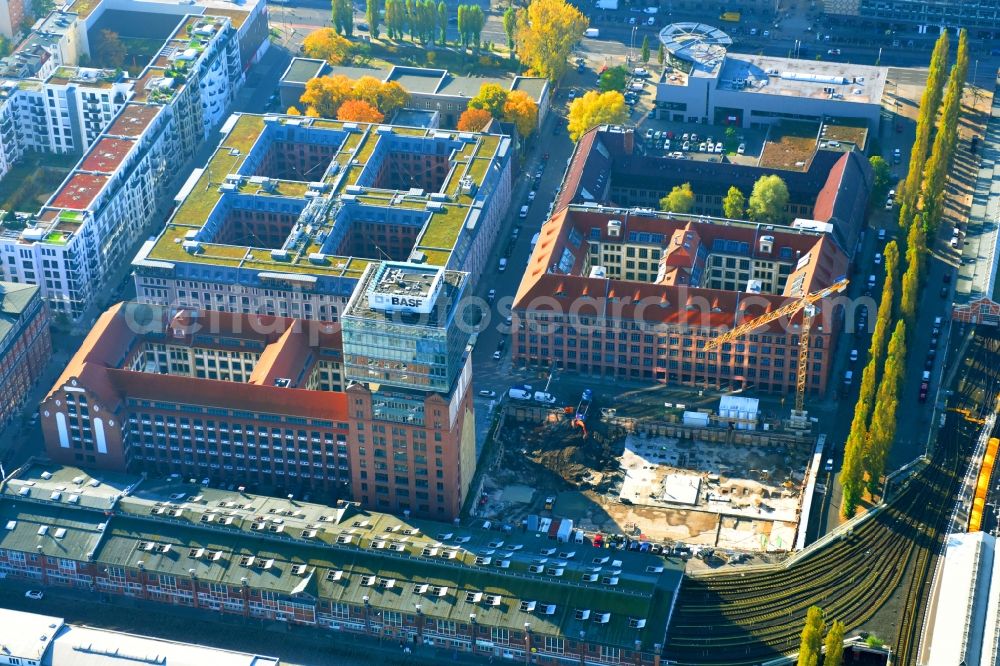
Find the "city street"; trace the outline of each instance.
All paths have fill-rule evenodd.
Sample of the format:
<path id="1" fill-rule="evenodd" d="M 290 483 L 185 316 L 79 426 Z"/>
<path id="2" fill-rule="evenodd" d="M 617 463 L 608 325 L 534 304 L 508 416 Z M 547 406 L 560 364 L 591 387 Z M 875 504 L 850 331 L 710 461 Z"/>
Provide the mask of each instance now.
<path id="1" fill-rule="evenodd" d="M 772 14 L 748 15 L 738 24 L 720 22 L 714 12 L 664 8 L 654 16 L 654 26 L 644 24 L 648 16 L 635 7 L 632 11 L 623 7 L 616 11 L 595 10 L 589 7 L 582 10 L 601 34 L 598 39 L 584 38 L 577 50 L 589 57 L 637 55 L 644 37 L 648 37 L 655 55 L 658 31 L 669 23 L 691 21 L 711 23 L 728 32 L 734 41 L 732 51 L 780 57 L 792 57 L 797 47 L 800 58 L 832 60 L 848 63 L 873 64 L 901 67 L 926 67 L 933 44 L 933 36 L 897 39 L 882 32 L 808 15 L 802 2 L 802 9 L 795 13 L 787 13 L 777 20 L 777 29 Z M 297 53 L 303 37 L 316 28 L 330 25 L 330 3 L 323 0 L 294 0 L 289 4 L 269 4 L 272 27 L 279 29 L 281 43 Z M 1000 57 L 991 55 L 990 43 L 973 42 L 971 56 L 979 61 L 978 71 L 970 71 L 970 77 L 985 82 L 991 79 L 1000 62 Z M 488 11 L 482 35 L 483 42 L 507 43 L 502 24 L 502 8 L 497 6 Z M 365 22 L 364 4 L 355 4 L 355 25 Z M 448 36 L 450 41 L 457 40 L 457 30 L 452 26 Z M 833 46 L 841 52 L 836 55 L 828 53 Z M 750 35 L 753 26 L 758 26 L 756 35 Z M 762 36 L 766 28 L 769 37 Z"/>

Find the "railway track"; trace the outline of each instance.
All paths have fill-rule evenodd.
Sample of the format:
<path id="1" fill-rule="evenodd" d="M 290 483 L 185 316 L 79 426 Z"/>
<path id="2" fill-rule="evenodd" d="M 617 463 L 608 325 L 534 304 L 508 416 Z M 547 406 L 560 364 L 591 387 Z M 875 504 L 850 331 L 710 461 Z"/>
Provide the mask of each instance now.
<path id="1" fill-rule="evenodd" d="M 812 557 L 789 567 L 692 578 L 684 580 L 668 634 L 664 656 L 677 664 L 748 666 L 796 651 L 807 607 L 820 604 L 828 617 L 842 620 L 850 630 L 864 626 L 897 594 L 904 596 L 896 640 L 897 664 L 915 664 L 917 648 L 933 570 L 960 481 L 960 470 L 969 444 L 975 441 L 975 428 L 958 414 L 949 413 L 929 465 L 905 484 L 891 504 L 879 514 Z M 968 406 L 994 402 L 1000 372 L 989 358 L 1000 349 L 1000 341 L 984 337 L 977 348 L 968 350 L 964 389 L 956 392 L 955 400 Z"/>
<path id="2" fill-rule="evenodd" d="M 934 555 L 941 551 L 939 542 L 935 551 L 923 551 L 915 564 L 906 593 L 905 603 L 896 637 L 896 658 L 894 663 L 900 666 L 910 666 L 918 663 L 922 624 L 926 611 L 932 584 L 932 575 L 935 563 Z M 1000 349 L 1000 340 L 987 337 L 967 361 L 967 365 L 958 393 L 962 401 L 969 405 L 977 405 L 979 409 L 978 417 L 984 415 L 983 411 L 995 407 L 1000 379 L 992 366 Z"/>

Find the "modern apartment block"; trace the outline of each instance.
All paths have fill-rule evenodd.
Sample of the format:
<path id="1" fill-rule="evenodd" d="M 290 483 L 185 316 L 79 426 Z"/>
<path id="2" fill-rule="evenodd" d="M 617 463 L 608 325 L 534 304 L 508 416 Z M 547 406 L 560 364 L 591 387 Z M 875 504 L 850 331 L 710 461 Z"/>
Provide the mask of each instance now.
<path id="1" fill-rule="evenodd" d="M 48 316 L 37 287 L 0 281 L 0 429 L 11 421 L 25 402 L 28 392 L 42 374 L 52 351 Z"/>
<path id="2" fill-rule="evenodd" d="M 512 184 L 511 140 L 506 136 L 355 123 L 289 116 L 234 115 L 222 128 L 223 140 L 206 167 L 195 172 L 177 197 L 178 207 L 161 234 L 144 245 L 133 262 L 138 301 L 163 305 L 338 322 L 368 265 L 382 261 L 404 262 L 468 273 L 474 282 L 491 258 L 491 249 L 510 201 Z"/>
<path id="3" fill-rule="evenodd" d="M 416 663 L 428 662 L 439 648 L 511 663 L 658 666 L 684 568 L 675 560 L 643 552 L 596 549 L 581 532 L 568 541 L 557 540 L 553 534 L 517 529 L 501 532 L 367 511 L 350 502 L 324 505 L 251 493 L 242 487 L 218 488 L 180 478 L 158 479 L 51 466 L 33 466 L 18 471 L 0 487 L 0 574 L 47 589 L 78 590 L 81 599 L 123 600 L 143 611 L 165 603 L 209 616 L 222 614 L 258 623 L 279 622 L 303 632 L 328 632 L 332 640 L 349 633 L 357 640 L 408 646 Z"/>
<path id="4" fill-rule="evenodd" d="M 849 17 L 855 20 L 898 32 L 902 37 L 907 32 L 936 38 L 942 28 L 954 29 L 967 28 L 973 37 L 988 40 L 996 39 L 1000 31 L 1000 3 L 996 0 L 979 0 L 969 3 L 951 1 L 905 0 L 824 0 L 823 5 L 824 12 L 829 15 Z"/>
<path id="5" fill-rule="evenodd" d="M 224 118 L 244 78 L 239 31 L 230 16 L 189 15 L 171 17 L 176 23 L 162 49 L 136 80 L 124 78 L 117 72 L 59 65 L 42 79 L 11 80 L 0 85 L 0 165 L 8 169 L 28 151 L 84 154 L 80 162 L 37 214 L 0 224 L 0 268 L 5 279 L 39 285 L 53 312 L 77 322 L 106 289 L 111 272 L 128 260 L 127 253 L 143 236 L 160 199 L 176 175 L 175 167 L 191 158 L 204 139 Z M 44 64 L 61 59 L 60 50 L 40 48 Z M 75 19 L 64 18 L 64 41 L 71 41 Z"/>
<path id="6" fill-rule="evenodd" d="M 40 408 L 48 456 L 57 461 L 115 470 L 191 476 L 361 500 L 370 507 L 444 519 L 458 516 L 476 466 L 470 361 L 465 349 L 470 335 L 455 324 L 467 277 L 465 273 L 389 262 L 369 266 L 340 326 L 326 323 L 209 311 L 182 310 L 174 314 L 165 307 L 122 303 L 103 314 Z"/>
<path id="7" fill-rule="evenodd" d="M 717 390 L 753 389 L 760 392 L 785 393 L 795 390 L 801 314 L 774 323 L 710 352 L 704 346 L 720 333 L 838 281 L 847 273 L 848 260 L 831 235 L 802 229 L 707 218 L 703 216 L 677 216 L 648 209 L 628 209 L 570 205 L 557 213 L 544 224 L 513 304 L 513 362 L 545 368 L 553 367 L 610 379 L 647 380 Z M 835 345 L 845 313 L 820 300 L 810 333 L 809 391 L 820 394 L 827 392 Z"/>
<path id="8" fill-rule="evenodd" d="M 384 82 L 396 82 L 410 94 L 409 108 L 438 112 L 443 126 L 455 129 L 460 116 L 467 108 L 468 100 L 478 94 L 481 87 L 486 84 L 495 84 L 508 91 L 524 91 L 538 104 L 538 124 L 540 128 L 550 108 L 551 94 L 549 83 L 546 79 L 537 77 L 515 76 L 510 78 L 494 78 L 455 75 L 446 70 L 398 65 L 381 69 L 366 67 L 342 66 L 332 66 L 322 60 L 307 58 L 294 58 L 283 75 L 279 84 L 282 108 L 301 105 L 299 100 L 309 80 L 317 77 L 342 75 L 353 81 L 368 76 Z"/>

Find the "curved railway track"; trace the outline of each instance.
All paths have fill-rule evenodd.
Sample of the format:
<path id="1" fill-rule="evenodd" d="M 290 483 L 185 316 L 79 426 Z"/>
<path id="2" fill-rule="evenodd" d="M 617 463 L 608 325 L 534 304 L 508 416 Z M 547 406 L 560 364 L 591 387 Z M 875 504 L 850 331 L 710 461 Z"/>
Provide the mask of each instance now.
<path id="1" fill-rule="evenodd" d="M 679 664 L 731 666 L 753 665 L 796 650 L 806 610 L 812 605 L 821 605 L 828 617 L 842 620 L 850 630 L 863 626 L 898 593 L 904 596 L 896 640 L 898 665 L 915 664 L 917 647 L 933 569 L 958 489 L 966 445 L 975 438 L 971 427 L 957 414 L 949 412 L 930 463 L 902 487 L 891 504 L 875 516 L 818 553 L 789 567 L 738 573 L 729 572 L 684 580 L 668 634 L 665 657 Z M 956 400 L 980 403 L 984 393 L 996 396 L 997 372 L 989 359 L 1000 347 L 996 340 L 987 339 L 967 356 L 968 372 L 981 374 L 976 390 L 956 394 Z"/>

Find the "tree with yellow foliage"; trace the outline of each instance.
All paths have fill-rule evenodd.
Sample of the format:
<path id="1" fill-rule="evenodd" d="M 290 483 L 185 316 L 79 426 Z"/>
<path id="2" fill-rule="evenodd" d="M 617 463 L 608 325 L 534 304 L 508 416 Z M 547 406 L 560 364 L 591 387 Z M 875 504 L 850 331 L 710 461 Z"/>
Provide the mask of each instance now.
<path id="1" fill-rule="evenodd" d="M 337 110 L 348 99 L 353 98 L 354 83 L 344 75 L 334 75 L 334 76 L 314 78 L 307 82 L 305 91 L 299 100 L 305 107 L 307 116 L 310 109 L 320 116 L 334 118 Z"/>
<path id="2" fill-rule="evenodd" d="M 340 65 L 350 60 L 353 52 L 353 46 L 349 40 L 339 34 L 332 28 L 322 28 L 312 32 L 303 39 L 303 51 L 309 57 L 323 59 L 332 65 Z"/>
<path id="3" fill-rule="evenodd" d="M 366 102 L 387 117 L 407 104 L 409 100 L 409 94 L 395 81 L 384 83 L 371 76 L 363 76 L 354 83 L 352 98 Z"/>
<path id="4" fill-rule="evenodd" d="M 491 114 L 484 109 L 474 108 L 469 108 L 461 114 L 457 124 L 457 129 L 461 131 L 472 132 L 483 130 L 489 123 L 493 119 Z"/>
<path id="5" fill-rule="evenodd" d="M 522 137 L 527 137 L 533 133 L 537 126 L 538 114 L 538 107 L 535 101 L 524 91 L 515 90 L 509 93 L 503 107 L 503 120 L 514 124 Z"/>
<path id="6" fill-rule="evenodd" d="M 604 124 L 622 124 L 628 119 L 629 113 L 622 94 L 616 91 L 611 91 L 600 94 L 594 91 L 590 91 L 578 98 L 570 104 L 568 116 L 568 129 L 571 139 L 575 141 L 592 128 Z"/>
<path id="7" fill-rule="evenodd" d="M 509 95 L 508 91 L 503 87 L 497 84 L 491 83 L 487 83 L 482 85 L 478 93 L 468 101 L 467 108 L 472 109 L 481 109 L 487 111 L 493 117 L 498 119 L 502 117 L 503 111 Z"/>
<path id="8" fill-rule="evenodd" d="M 346 100 L 339 108 L 337 112 L 337 119 L 344 121 L 375 123 L 379 123 L 383 121 L 385 117 L 374 105 L 362 100 Z"/>
<path id="9" fill-rule="evenodd" d="M 302 115 L 301 111 L 295 106 L 289 106 L 286 111 L 286 115 L 298 116 Z"/>
<path id="10" fill-rule="evenodd" d="M 516 52 L 521 62 L 537 75 L 553 81 L 560 79 L 567 69 L 567 60 L 573 48 L 581 39 L 589 24 L 588 19 L 573 6 L 564 0 L 532 0 L 528 6 L 518 11 L 515 32 Z"/>

